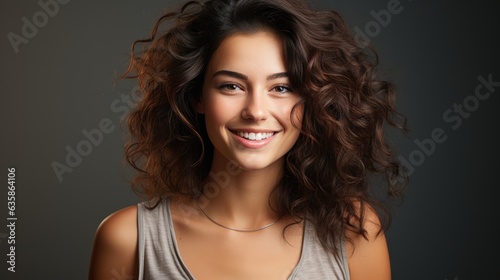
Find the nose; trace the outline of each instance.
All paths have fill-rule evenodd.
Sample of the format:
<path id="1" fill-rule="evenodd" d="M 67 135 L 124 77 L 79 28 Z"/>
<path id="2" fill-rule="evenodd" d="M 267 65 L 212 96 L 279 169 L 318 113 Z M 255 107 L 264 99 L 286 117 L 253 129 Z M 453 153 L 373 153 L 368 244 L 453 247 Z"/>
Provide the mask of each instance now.
<path id="1" fill-rule="evenodd" d="M 245 119 L 255 121 L 259 121 L 267 119 L 268 115 L 268 107 L 266 95 L 265 93 L 256 92 L 252 92 L 247 95 L 247 99 L 244 107 L 242 111 L 242 117 Z"/>

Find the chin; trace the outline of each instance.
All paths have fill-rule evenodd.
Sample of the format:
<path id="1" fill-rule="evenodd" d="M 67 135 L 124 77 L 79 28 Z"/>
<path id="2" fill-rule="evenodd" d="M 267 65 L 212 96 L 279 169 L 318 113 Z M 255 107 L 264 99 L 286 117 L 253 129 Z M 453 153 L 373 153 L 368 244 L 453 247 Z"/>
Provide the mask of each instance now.
<path id="1" fill-rule="evenodd" d="M 262 161 L 257 161 L 241 160 L 237 159 L 233 161 L 238 167 L 245 171 L 253 171 L 264 170 L 268 168 L 275 168 L 277 164 L 278 165 L 282 166 L 283 165 L 283 161 L 282 160 L 272 161 L 268 161 L 260 160 Z"/>

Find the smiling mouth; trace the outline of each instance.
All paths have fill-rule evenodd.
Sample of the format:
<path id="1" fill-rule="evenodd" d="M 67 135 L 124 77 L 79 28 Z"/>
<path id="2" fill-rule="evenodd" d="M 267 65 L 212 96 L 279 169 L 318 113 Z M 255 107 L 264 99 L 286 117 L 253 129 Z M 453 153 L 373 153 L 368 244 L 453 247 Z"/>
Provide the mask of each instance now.
<path id="1" fill-rule="evenodd" d="M 237 131 L 233 133 L 237 134 L 240 137 L 250 140 L 255 141 L 263 140 L 271 137 L 276 133 L 274 132 L 249 132 Z"/>

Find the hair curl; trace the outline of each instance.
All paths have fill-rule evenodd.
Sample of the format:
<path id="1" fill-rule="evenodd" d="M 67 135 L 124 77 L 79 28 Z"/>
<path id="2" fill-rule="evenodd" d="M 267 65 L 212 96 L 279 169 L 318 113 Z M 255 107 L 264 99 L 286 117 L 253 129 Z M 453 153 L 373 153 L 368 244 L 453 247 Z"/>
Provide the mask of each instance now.
<path id="1" fill-rule="evenodd" d="M 283 177 L 273 191 L 278 215 L 289 215 L 298 221 L 306 218 L 312 221 L 322 245 L 336 254 L 338 247 L 336 241 L 346 229 L 368 238 L 363 224 L 366 206 L 379 210 L 386 209 L 369 193 L 374 184 L 370 184 L 370 176 L 376 174 L 385 176 L 388 197 L 398 197 L 402 186 L 406 180 L 406 176 L 384 136 L 384 124 L 406 130 L 406 119 L 397 112 L 395 106 L 395 89 L 393 83 L 376 80 L 375 70 L 378 60 L 375 52 L 357 45 L 350 30 L 340 15 L 333 11 L 314 11 L 301 0 L 214 0 L 204 2 L 190 1 L 177 12 L 166 13 L 156 23 L 149 39 L 135 41 L 132 47 L 132 58 L 125 77 L 137 78 L 143 97 L 128 119 L 130 138 L 126 146 L 126 160 L 139 172 L 133 181 L 134 191 L 149 198 L 162 198 L 180 194 L 195 197 L 203 191 L 203 181 L 208 175 L 212 159 L 213 147 L 206 133 L 203 115 L 196 114 L 195 105 L 200 100 L 204 72 L 210 58 L 222 40 L 235 33 L 251 33 L 263 30 L 271 31 L 282 40 L 286 66 L 292 87 L 300 93 L 304 111 L 301 133 L 295 145 L 286 155 Z M 145 44 L 143 51 L 136 56 L 137 44 Z M 390 219 L 383 219 L 383 230 L 389 226 Z M 379 211 L 380 218 L 389 217 L 388 212 Z"/>

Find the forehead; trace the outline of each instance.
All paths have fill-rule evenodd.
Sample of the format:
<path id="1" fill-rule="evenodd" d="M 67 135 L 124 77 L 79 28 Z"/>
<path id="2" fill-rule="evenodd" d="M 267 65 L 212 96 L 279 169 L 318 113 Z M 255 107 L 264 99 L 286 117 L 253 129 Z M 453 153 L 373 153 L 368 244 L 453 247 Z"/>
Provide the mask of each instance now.
<path id="1" fill-rule="evenodd" d="M 248 34 L 239 33 L 231 35 L 224 39 L 212 55 L 207 68 L 207 73 L 217 71 L 222 69 L 240 72 L 246 74 L 250 74 L 254 72 L 266 72 L 264 74 L 282 72 L 286 71 L 283 53 L 283 45 L 281 41 L 277 36 L 270 32 L 261 31 L 259 32 Z"/>

